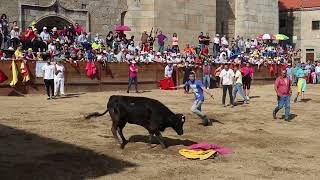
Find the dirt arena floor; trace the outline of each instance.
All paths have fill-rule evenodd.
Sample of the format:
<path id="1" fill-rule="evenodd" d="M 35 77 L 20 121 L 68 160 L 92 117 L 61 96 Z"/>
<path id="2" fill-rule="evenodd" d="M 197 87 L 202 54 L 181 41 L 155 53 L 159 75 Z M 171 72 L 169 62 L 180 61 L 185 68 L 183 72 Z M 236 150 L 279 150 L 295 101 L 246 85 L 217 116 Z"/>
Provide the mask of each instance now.
<path id="1" fill-rule="evenodd" d="M 163 150 L 157 143 L 156 138 L 152 149 L 147 146 L 147 131 L 141 127 L 134 125 L 128 125 L 124 130 L 124 134 L 130 141 L 122 151 L 115 142 L 110 131 L 111 123 L 109 115 L 89 120 L 82 118 L 88 113 L 105 110 L 106 98 L 114 94 L 124 94 L 124 92 L 80 93 L 71 95 L 66 98 L 48 101 L 44 95 L 28 95 L 24 97 L 0 97 L 0 179 L 28 179 L 41 180 L 50 179 L 54 180 L 63 179 L 134 179 L 138 180 L 143 179 L 163 180 L 172 179 L 199 179 L 203 180 L 218 179 L 247 179 L 316 180 L 320 179 L 320 117 L 319 113 L 320 99 L 320 86 L 308 85 L 306 95 L 307 101 L 292 104 L 291 108 L 294 118 L 291 123 L 286 123 L 282 118 L 283 110 L 279 113 L 277 121 L 272 119 L 272 111 L 275 105 L 276 99 L 272 84 L 264 86 L 253 86 L 252 91 L 252 97 L 249 105 L 239 105 L 233 108 L 229 107 L 224 108 L 221 104 L 222 89 L 209 90 L 214 94 L 215 100 L 211 100 L 207 97 L 203 107 L 204 112 L 214 121 L 212 126 L 206 127 L 199 125 L 200 120 L 189 111 L 193 101 L 193 94 L 186 95 L 181 91 L 165 91 L 155 90 L 133 95 L 142 96 L 158 99 L 175 112 L 184 113 L 187 118 L 184 128 L 185 135 L 179 137 L 172 129 L 168 129 L 162 134 L 170 148 Z M 178 153 L 179 149 L 197 142 L 207 142 L 221 145 L 234 150 L 234 154 L 204 161 L 183 159 Z"/>

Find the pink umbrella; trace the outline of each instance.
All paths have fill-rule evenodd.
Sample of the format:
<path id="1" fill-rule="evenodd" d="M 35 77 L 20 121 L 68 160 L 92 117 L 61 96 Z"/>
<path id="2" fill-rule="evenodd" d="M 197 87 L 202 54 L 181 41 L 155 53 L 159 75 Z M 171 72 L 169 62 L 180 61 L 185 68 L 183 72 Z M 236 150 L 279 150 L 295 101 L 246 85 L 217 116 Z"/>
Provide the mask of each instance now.
<path id="1" fill-rule="evenodd" d="M 260 34 L 257 38 L 257 39 L 262 40 L 272 40 L 277 38 L 272 34 Z"/>
<path id="2" fill-rule="evenodd" d="M 114 30 L 117 31 L 131 31 L 130 27 L 122 25 L 118 25 L 120 26 L 116 26 Z"/>

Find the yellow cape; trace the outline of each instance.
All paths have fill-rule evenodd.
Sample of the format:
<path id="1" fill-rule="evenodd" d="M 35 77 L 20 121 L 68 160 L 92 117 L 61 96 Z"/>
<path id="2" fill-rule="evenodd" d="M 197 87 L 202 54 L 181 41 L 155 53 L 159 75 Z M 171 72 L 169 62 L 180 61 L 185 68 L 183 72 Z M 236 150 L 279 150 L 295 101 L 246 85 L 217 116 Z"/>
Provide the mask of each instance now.
<path id="1" fill-rule="evenodd" d="M 209 158 L 217 152 L 213 150 L 198 151 L 185 149 L 181 149 L 180 151 L 179 149 L 179 154 L 187 158 L 192 159 L 197 159 L 204 160 Z"/>
<path id="2" fill-rule="evenodd" d="M 17 66 L 15 62 L 16 61 L 12 61 L 11 70 L 12 68 L 12 81 L 10 82 L 10 86 L 13 87 L 17 84 L 18 80 L 18 73 Z"/>

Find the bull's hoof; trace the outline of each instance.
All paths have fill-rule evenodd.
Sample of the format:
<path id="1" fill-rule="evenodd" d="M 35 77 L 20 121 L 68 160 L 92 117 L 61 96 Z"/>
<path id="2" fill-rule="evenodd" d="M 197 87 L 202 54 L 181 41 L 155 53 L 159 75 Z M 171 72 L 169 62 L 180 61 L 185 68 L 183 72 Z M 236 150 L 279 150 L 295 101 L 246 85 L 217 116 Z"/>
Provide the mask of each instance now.
<path id="1" fill-rule="evenodd" d="M 120 147 L 122 149 L 124 149 L 125 145 L 126 144 L 121 144 Z"/>
<path id="2" fill-rule="evenodd" d="M 122 148 L 123 150 L 125 146 L 128 142 L 128 141 L 126 141 L 124 142 L 120 145 L 121 150 Z"/>

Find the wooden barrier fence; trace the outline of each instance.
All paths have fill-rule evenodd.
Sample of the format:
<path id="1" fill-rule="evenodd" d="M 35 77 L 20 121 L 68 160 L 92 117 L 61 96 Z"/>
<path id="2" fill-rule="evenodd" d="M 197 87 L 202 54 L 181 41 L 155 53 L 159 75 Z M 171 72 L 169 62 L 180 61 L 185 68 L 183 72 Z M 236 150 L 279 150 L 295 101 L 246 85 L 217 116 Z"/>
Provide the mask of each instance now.
<path id="1" fill-rule="evenodd" d="M 67 93 L 74 92 L 94 92 L 112 90 L 123 90 L 127 88 L 128 78 L 128 71 L 129 67 L 127 63 L 108 63 L 104 65 L 100 62 L 96 62 L 97 73 L 95 78 L 86 77 L 86 62 L 79 62 L 78 67 L 67 62 L 64 62 L 65 70 L 65 88 Z M 10 69 L 12 61 L 0 61 L 0 69 L 8 76 L 8 80 L 0 84 L 0 95 L 8 95 L 13 90 L 14 90 L 23 94 L 36 93 L 43 93 L 44 86 L 43 79 L 35 77 L 36 62 L 32 61 L 28 61 L 28 65 L 31 81 L 25 84 L 21 82 L 22 78 L 22 75 L 20 71 L 20 67 L 21 61 L 16 61 L 17 66 L 19 73 L 19 81 L 15 87 L 13 88 L 9 85 L 12 78 L 12 74 Z M 164 76 L 164 72 L 165 64 L 154 63 L 150 64 L 140 64 L 138 75 L 139 89 L 151 89 L 158 88 L 158 83 Z M 270 76 L 268 69 L 269 68 L 261 66 L 259 70 L 255 66 L 254 83 L 262 84 L 271 83 L 275 76 Z M 183 77 L 183 72 L 181 68 L 175 68 L 175 81 L 181 84 Z M 201 76 L 202 70 L 200 68 L 196 70 L 199 79 Z M 211 72 L 213 75 L 217 65 L 213 65 Z"/>

